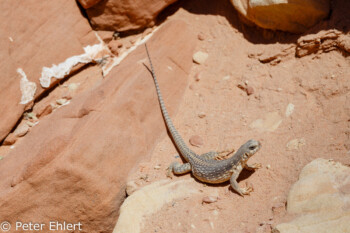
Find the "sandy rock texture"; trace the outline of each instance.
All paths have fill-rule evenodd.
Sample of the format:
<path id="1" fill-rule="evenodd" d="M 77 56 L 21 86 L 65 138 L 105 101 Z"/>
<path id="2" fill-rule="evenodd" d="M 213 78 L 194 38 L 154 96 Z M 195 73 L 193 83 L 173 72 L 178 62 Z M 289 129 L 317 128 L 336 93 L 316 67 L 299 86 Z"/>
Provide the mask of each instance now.
<path id="1" fill-rule="evenodd" d="M 247 140 L 252 138 L 262 142 L 262 149 L 250 159 L 250 163 L 262 163 L 262 168 L 253 173 L 244 170 L 239 178 L 238 182 L 241 187 L 252 186 L 254 190 L 250 195 L 243 198 L 232 191 L 228 182 L 218 185 L 210 185 L 199 182 L 193 185 L 201 192 L 184 199 L 180 198 L 174 201 L 174 205 L 166 205 L 156 212 L 144 217 L 141 232 L 217 232 L 221 233 L 234 232 L 250 232 L 267 233 L 281 223 L 287 223 L 296 218 L 295 213 L 289 213 L 286 208 L 289 191 L 298 178 L 302 168 L 317 158 L 332 159 L 347 166 L 350 164 L 350 129 L 349 120 L 350 62 L 348 52 L 339 46 L 328 49 L 318 49 L 301 57 L 297 55 L 298 43 L 306 36 L 317 38 L 321 35 L 332 34 L 335 28 L 340 34 L 333 38 L 320 39 L 320 43 L 338 43 L 338 38 L 349 38 L 349 15 L 345 9 L 350 7 L 348 1 L 333 1 L 332 6 L 332 14 L 328 20 L 309 29 L 306 35 L 294 35 L 280 32 L 262 31 L 254 27 L 246 27 L 235 12 L 228 12 L 231 3 L 227 1 L 186 1 L 169 19 L 180 18 L 191 23 L 192 29 L 197 35 L 198 44 L 193 54 L 199 51 L 208 54 L 206 62 L 198 64 L 193 61 L 189 85 L 186 91 L 178 113 L 173 120 L 176 127 L 187 143 L 195 135 L 201 137 L 204 143 L 199 147 L 188 143 L 189 148 L 199 154 L 211 151 L 220 151 L 236 149 Z M 173 144 L 172 140 L 167 135 L 155 148 L 151 156 L 138 165 L 138 169 L 128 177 L 137 184 L 139 188 L 167 178 L 166 169 L 172 161 L 183 162 Z M 174 176 L 172 182 L 194 177 L 189 174 L 181 176 Z M 253 94 L 247 95 L 247 87 L 253 88 Z M 339 212 L 341 217 L 347 218 L 346 212 Z M 318 222 L 327 224 L 327 220 L 320 218 Z"/>
<path id="2" fill-rule="evenodd" d="M 2 61 L 0 65 L 1 74 L 0 79 L 0 110 L 2 114 L 0 122 L 0 142 L 8 135 L 22 115 L 24 110 L 32 107 L 32 101 L 36 99 L 45 92 L 39 81 L 44 67 L 50 67 L 54 64 L 59 64 L 63 62 L 68 58 L 72 56 L 84 53 L 83 47 L 99 43 L 99 42 L 86 19 L 80 13 L 79 9 L 75 1 L 65 1 L 58 4 L 53 1 L 45 1 L 38 8 L 38 1 L 32 0 L 26 1 L 14 0 L 6 0 L 1 2 L 0 13 L 0 57 Z"/>
<path id="3" fill-rule="evenodd" d="M 107 75 L 104 79 L 99 79 L 85 91 L 77 95 L 66 104 L 40 120 L 22 140 L 0 161 L 0 174 L 2 178 L 0 182 L 0 216 L 13 224 L 17 220 L 47 223 L 53 219 L 59 221 L 82 222 L 84 232 L 111 232 L 118 215 L 118 209 L 125 196 L 125 184 L 127 175 L 140 158 L 151 150 L 158 137 L 165 132 L 164 124 L 159 124 L 162 120 L 151 75 L 142 63 L 148 64 L 144 47 L 140 46 Z M 196 40 L 188 25 L 182 21 L 173 20 L 159 29 L 148 43 L 164 94 L 165 100 L 172 105 L 169 109 L 172 116 L 186 87 L 188 73 L 192 65 L 192 56 Z M 79 88 L 71 84 L 61 89 Z M 182 52 L 178 53 L 176 48 L 181 46 Z"/>
<path id="4" fill-rule="evenodd" d="M 290 1 L 286 0 L 277 0 L 273 1 L 263 0 L 231 0 L 231 2 L 237 11 L 247 20 L 263 28 L 275 30 L 279 30 L 297 33 L 305 32 L 309 28 L 328 16 L 330 8 L 330 0 L 294 0 Z"/>
<path id="5" fill-rule="evenodd" d="M 350 232 L 350 168 L 334 161 L 322 159 L 316 159 L 305 166 L 302 170 L 298 180 L 292 187 L 289 193 L 287 203 L 287 213 L 298 215 L 295 219 L 290 222 L 277 225 L 273 232 L 287 233 L 332 232 Z"/>
<path id="6" fill-rule="evenodd" d="M 155 22 L 157 16 L 164 8 L 173 3 L 177 0 L 151 0 L 147 1 L 141 0 L 128 0 L 124 1 L 114 0 L 103 0 L 91 7 L 86 11 L 93 27 L 98 30 L 107 30 L 122 31 L 135 30 L 142 29 L 149 26 L 153 26 Z"/>

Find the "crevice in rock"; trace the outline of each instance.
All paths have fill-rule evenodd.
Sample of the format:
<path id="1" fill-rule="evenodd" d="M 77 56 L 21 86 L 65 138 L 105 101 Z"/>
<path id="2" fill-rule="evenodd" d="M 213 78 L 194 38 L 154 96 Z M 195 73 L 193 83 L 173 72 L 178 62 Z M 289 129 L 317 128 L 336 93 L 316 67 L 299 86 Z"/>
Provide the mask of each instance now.
<path id="1" fill-rule="evenodd" d="M 82 64 L 82 66 L 78 68 L 73 68 L 71 72 L 63 78 L 61 79 L 53 79 L 53 80 L 49 88 L 46 88 L 40 95 L 35 98 L 34 103 L 30 110 L 32 110 L 36 104 L 46 97 L 58 87 L 61 85 L 62 85 L 67 81 L 73 76 L 85 70 L 94 65 L 96 65 L 96 63 L 89 63 L 85 64 Z"/>
<path id="2" fill-rule="evenodd" d="M 77 7 L 79 8 L 81 14 L 88 22 L 91 28 L 92 28 L 92 27 L 91 23 L 89 19 L 86 11 L 79 2 L 80 1 L 76 0 Z"/>
<path id="3" fill-rule="evenodd" d="M 125 31 L 118 32 L 116 31 L 118 34 L 118 36 L 122 38 L 134 35 L 137 35 L 143 33 L 147 28 L 148 27 L 143 27 L 145 28 L 136 29 Z"/>
<path id="4" fill-rule="evenodd" d="M 23 114 L 27 111 L 24 111 L 20 118 L 19 118 L 15 124 L 10 131 L 4 138 L 0 143 L 0 147 L 4 145 L 3 144 L 6 139 L 10 134 L 14 132 L 23 119 Z"/>

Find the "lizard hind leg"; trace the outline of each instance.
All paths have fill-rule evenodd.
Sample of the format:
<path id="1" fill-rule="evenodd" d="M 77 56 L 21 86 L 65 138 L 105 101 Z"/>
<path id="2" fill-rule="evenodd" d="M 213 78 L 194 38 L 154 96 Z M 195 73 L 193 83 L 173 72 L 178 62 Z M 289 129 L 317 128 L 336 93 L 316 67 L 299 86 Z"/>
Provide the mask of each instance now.
<path id="1" fill-rule="evenodd" d="M 191 171 L 191 164 L 189 163 L 181 164 L 177 162 L 174 162 L 168 167 L 167 172 L 167 176 L 170 177 L 171 177 L 172 174 L 170 173 L 172 172 L 177 175 L 185 174 Z"/>
<path id="2" fill-rule="evenodd" d="M 228 149 L 226 150 L 225 150 L 217 152 L 218 156 L 215 158 L 218 160 L 223 160 L 228 158 L 230 154 L 231 154 L 236 151 L 234 150 L 236 149 Z"/>

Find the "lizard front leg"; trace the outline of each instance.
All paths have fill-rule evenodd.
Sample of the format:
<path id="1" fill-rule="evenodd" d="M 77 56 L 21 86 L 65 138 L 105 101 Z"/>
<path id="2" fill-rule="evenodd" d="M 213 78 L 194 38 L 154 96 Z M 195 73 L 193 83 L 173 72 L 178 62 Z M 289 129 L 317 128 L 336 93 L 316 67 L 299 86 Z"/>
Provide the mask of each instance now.
<path id="1" fill-rule="evenodd" d="M 245 164 L 244 168 L 248 170 L 254 171 L 262 167 L 261 163 L 255 163 L 251 165 L 247 164 Z"/>
<path id="2" fill-rule="evenodd" d="M 250 192 L 254 191 L 252 187 L 240 188 L 237 182 L 237 179 L 239 175 L 239 172 L 235 171 L 232 175 L 230 179 L 230 183 L 232 188 L 239 194 L 242 196 L 246 195 L 250 195 Z"/>

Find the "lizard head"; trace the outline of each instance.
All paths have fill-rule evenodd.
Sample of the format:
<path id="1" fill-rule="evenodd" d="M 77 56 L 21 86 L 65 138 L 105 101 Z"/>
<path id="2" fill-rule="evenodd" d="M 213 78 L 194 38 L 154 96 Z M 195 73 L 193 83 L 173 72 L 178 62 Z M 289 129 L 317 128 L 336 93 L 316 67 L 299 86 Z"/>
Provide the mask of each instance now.
<path id="1" fill-rule="evenodd" d="M 250 140 L 249 140 L 238 149 L 237 154 L 239 154 L 242 156 L 241 159 L 241 160 L 246 161 L 253 155 L 261 148 L 261 143 L 258 141 L 252 139 Z"/>

